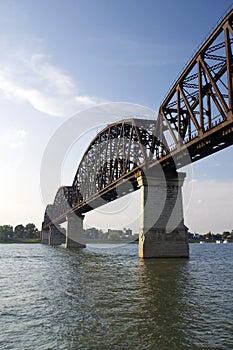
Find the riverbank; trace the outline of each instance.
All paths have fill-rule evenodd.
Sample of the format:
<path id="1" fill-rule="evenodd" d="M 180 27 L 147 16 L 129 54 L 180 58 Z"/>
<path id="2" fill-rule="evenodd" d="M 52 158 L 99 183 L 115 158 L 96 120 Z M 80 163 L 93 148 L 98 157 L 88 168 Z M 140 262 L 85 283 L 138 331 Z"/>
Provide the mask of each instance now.
<path id="1" fill-rule="evenodd" d="M 40 243 L 40 239 L 22 239 L 18 238 L 20 239 L 10 239 L 6 241 L 2 242 L 4 241 L 0 241 L 0 244 L 9 244 L 18 243 L 16 244 L 20 243 L 24 244 L 27 243 L 29 244 Z"/>

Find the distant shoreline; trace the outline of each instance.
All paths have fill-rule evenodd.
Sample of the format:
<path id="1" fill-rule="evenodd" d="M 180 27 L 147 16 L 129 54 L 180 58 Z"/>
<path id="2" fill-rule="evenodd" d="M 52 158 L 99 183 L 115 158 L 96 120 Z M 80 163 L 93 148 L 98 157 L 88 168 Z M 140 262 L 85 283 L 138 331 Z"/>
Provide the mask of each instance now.
<path id="1" fill-rule="evenodd" d="M 0 244 L 13 244 L 17 243 L 18 245 L 18 243 L 23 244 L 27 243 L 28 244 L 33 244 L 40 243 L 40 239 L 15 239 L 13 240 L 6 241 L 4 242 L 0 242 Z"/>
<path id="2" fill-rule="evenodd" d="M 41 243 L 40 239 L 16 239 L 7 241 L 3 242 L 0 242 L 0 244 L 36 244 Z M 123 240 L 118 242 L 116 241 L 88 241 L 85 243 L 90 244 L 105 244 L 103 243 L 112 244 L 138 244 L 138 239 L 130 241 L 123 241 Z M 189 240 L 188 244 L 208 243 L 208 244 L 213 243 L 217 243 L 219 242 L 213 241 L 209 241 L 193 240 Z M 227 243 L 231 243 L 233 241 L 230 241 Z M 223 243 L 223 242 L 224 241 L 220 242 Z"/>

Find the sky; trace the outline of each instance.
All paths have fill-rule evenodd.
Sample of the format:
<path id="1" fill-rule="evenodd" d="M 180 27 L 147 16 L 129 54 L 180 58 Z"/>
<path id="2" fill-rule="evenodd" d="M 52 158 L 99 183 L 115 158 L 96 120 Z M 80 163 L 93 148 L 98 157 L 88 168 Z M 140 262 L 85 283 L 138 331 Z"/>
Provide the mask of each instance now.
<path id="1" fill-rule="evenodd" d="M 44 160 L 51 144 L 60 130 L 64 132 L 75 114 L 79 124 L 76 138 L 82 136 L 78 144 L 73 141 L 67 146 L 65 154 L 61 155 L 59 143 L 55 143 L 54 153 L 60 157 L 61 169 L 54 169 L 54 178 L 59 174 L 56 185 L 71 185 L 80 160 L 94 134 L 106 123 L 114 121 L 114 115 L 101 119 L 98 114 L 86 118 L 82 111 L 107 103 L 120 103 L 139 106 L 139 115 L 144 108 L 157 112 L 161 102 L 192 55 L 233 1 L 198 0 L 194 1 L 178 0 L 171 1 L 153 0 L 46 0 L 0 0 L 0 44 L 1 48 L 0 61 L 0 196 L 0 225 L 7 224 L 15 225 L 33 222 L 40 228 L 48 198 L 43 192 L 46 172 Z M 184 190 L 184 206 L 185 224 L 193 232 L 220 232 L 233 229 L 232 207 L 233 201 L 233 170 L 232 157 L 233 147 L 229 148 L 196 163 L 189 167 Z M 111 215 L 106 214 L 103 208 L 97 213 L 88 216 L 84 221 L 87 226 L 96 226 L 104 229 L 131 226 L 137 232 L 137 207 L 131 207 L 131 214 L 122 211 L 124 206 L 129 207 L 139 201 L 136 193 L 128 198 L 128 204 L 121 205 L 121 211 L 109 209 Z M 53 177 L 53 170 L 48 175 L 48 184 Z M 76 131 L 71 127 L 71 133 Z"/>

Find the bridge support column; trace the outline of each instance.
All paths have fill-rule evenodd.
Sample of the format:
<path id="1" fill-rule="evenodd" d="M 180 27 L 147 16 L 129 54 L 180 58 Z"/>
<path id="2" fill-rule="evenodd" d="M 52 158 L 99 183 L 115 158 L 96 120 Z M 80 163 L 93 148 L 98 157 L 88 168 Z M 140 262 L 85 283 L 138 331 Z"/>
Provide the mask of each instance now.
<path id="1" fill-rule="evenodd" d="M 83 243 L 79 242 L 83 240 L 83 221 L 84 217 L 77 215 L 73 213 L 67 216 L 67 221 L 66 240 L 66 248 L 84 248 L 87 246 Z"/>
<path id="2" fill-rule="evenodd" d="M 48 244 L 53 246 L 56 245 L 62 245 L 60 244 L 65 243 L 65 238 L 63 234 L 61 232 L 57 226 L 52 224 L 50 227 L 49 232 L 49 237 Z"/>
<path id="3" fill-rule="evenodd" d="M 41 237 L 40 235 L 41 240 L 41 244 L 49 244 L 49 228 L 43 229 L 42 227 L 41 233 Z"/>
<path id="4" fill-rule="evenodd" d="M 137 176 L 137 180 L 140 187 L 140 198 L 141 204 L 139 239 L 139 251 L 138 253 L 140 258 L 159 258 L 166 257 L 187 258 L 189 255 L 189 250 L 187 232 L 187 228 L 184 224 L 183 215 L 182 194 L 181 189 L 185 177 L 185 173 L 179 173 L 175 172 L 162 177 L 151 174 L 147 176 L 140 174 Z"/>

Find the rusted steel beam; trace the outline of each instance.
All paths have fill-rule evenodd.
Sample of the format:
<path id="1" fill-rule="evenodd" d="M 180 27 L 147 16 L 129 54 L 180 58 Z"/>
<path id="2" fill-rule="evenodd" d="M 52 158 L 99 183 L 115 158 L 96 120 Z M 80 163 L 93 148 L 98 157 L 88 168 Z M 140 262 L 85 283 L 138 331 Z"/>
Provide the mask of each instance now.
<path id="1" fill-rule="evenodd" d="M 129 191 L 138 189 L 136 178 L 138 172 L 162 166 L 165 172 L 179 168 L 190 162 L 194 162 L 233 144 L 233 60 L 232 56 L 233 36 L 233 10 L 226 16 L 196 53 L 184 70 L 160 106 L 157 121 L 141 119 L 126 119 L 107 126 L 97 135 L 86 150 L 78 167 L 72 186 L 63 186 L 58 190 L 53 204 L 46 207 L 43 225 L 44 228 L 48 227 L 52 222 L 61 223 L 71 211 L 80 215 L 104 203 L 109 202 L 128 193 Z"/>

